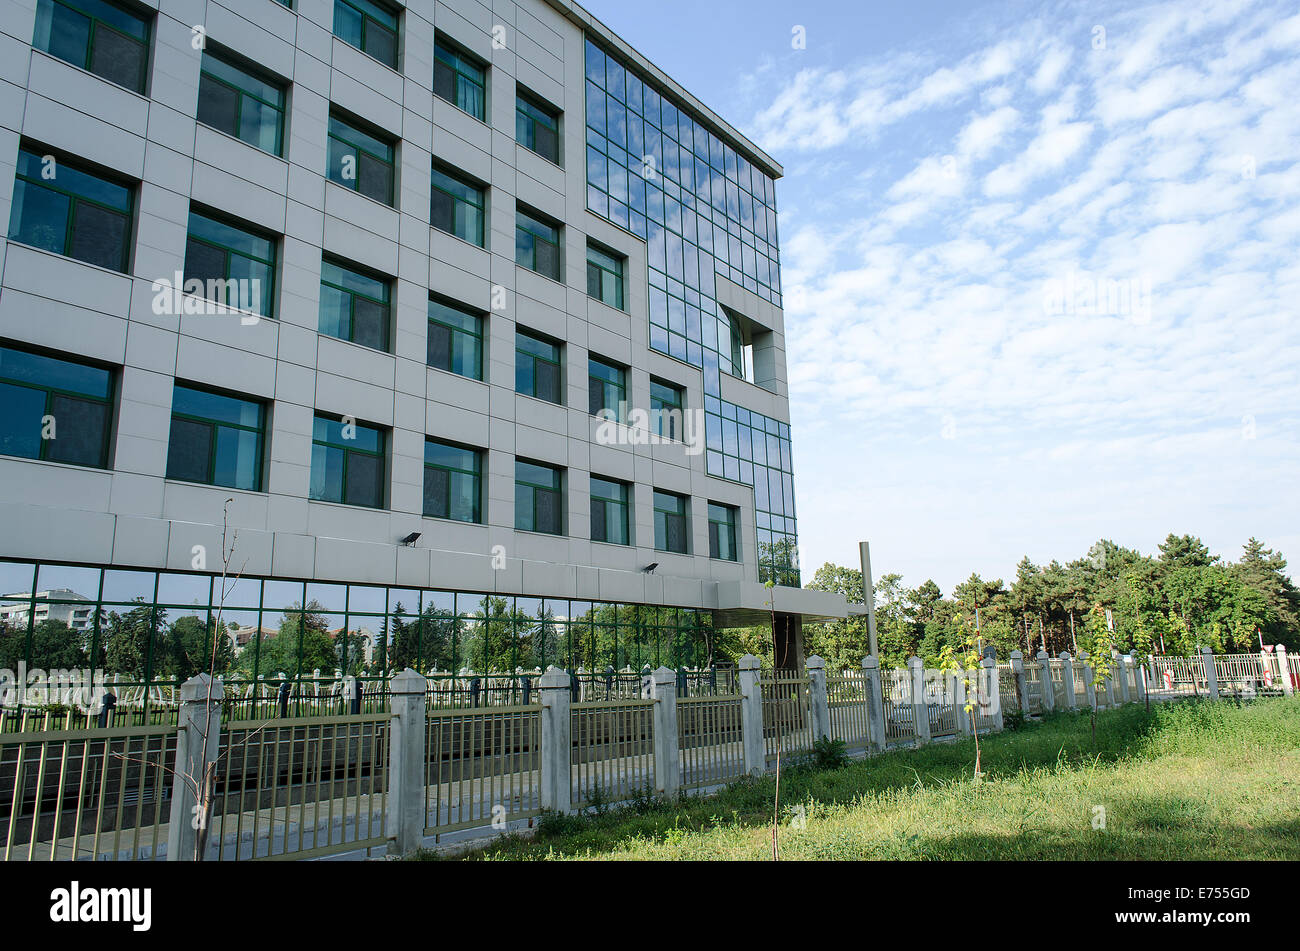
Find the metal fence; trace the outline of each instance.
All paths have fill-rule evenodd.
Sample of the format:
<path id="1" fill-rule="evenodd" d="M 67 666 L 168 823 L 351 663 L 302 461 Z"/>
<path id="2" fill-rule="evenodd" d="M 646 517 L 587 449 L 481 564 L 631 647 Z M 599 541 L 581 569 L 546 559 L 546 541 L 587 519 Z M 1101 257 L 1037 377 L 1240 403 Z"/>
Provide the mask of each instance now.
<path id="1" fill-rule="evenodd" d="M 953 674 L 936 670 L 925 670 L 923 676 L 923 699 L 927 712 L 929 733 L 932 738 L 957 735 L 959 728 L 958 712 Z"/>
<path id="2" fill-rule="evenodd" d="M 917 736 L 914 718 L 911 677 L 909 670 L 881 670 L 883 711 L 885 726 L 886 744 L 890 745 L 915 741 Z"/>
<path id="3" fill-rule="evenodd" d="M 852 752 L 866 749 L 870 743 L 867 704 L 868 679 L 862 671 L 844 671 L 838 676 L 828 676 L 826 681 L 831 737 L 843 741 L 847 749 Z"/>
<path id="4" fill-rule="evenodd" d="M 682 698 L 677 700 L 678 741 L 682 785 L 694 788 L 730 782 L 744 774 L 743 723 L 742 697 L 738 695 Z"/>
<path id="5" fill-rule="evenodd" d="M 653 749 L 653 699 L 576 702 L 571 709 L 571 763 L 573 787 L 572 802 L 578 807 L 626 800 L 654 788 Z"/>
<path id="6" fill-rule="evenodd" d="M 1052 694 L 1054 709 L 1061 710 L 1068 706 L 1071 698 L 1066 695 L 1065 668 L 1065 661 L 1058 659 L 1049 659 L 1046 674 Z"/>
<path id="7" fill-rule="evenodd" d="M 1214 660 L 1216 679 L 1220 692 L 1233 695 L 1279 695 L 1283 693 L 1280 658 L 1272 653 L 1214 655 Z"/>
<path id="8" fill-rule="evenodd" d="M 208 856 L 217 859 L 289 858 L 300 859 L 384 844 L 390 719 L 386 712 L 353 715 L 231 722 L 222 729 L 217 775 L 218 782 Z"/>
<path id="9" fill-rule="evenodd" d="M 763 729 L 766 760 L 769 766 L 774 765 L 779 752 L 781 757 L 797 756 L 811 751 L 813 743 L 809 693 L 809 678 L 804 672 L 786 669 L 778 669 L 773 671 L 764 671 L 760 681 L 762 696 Z"/>
<path id="10" fill-rule="evenodd" d="M 165 855 L 171 777 L 166 768 L 171 764 L 175 730 L 167 726 L 139 726 L 94 730 L 39 730 L 0 735 L 0 840 L 3 844 L 3 860 L 156 859 Z"/>
<path id="11" fill-rule="evenodd" d="M 1169 696 L 1174 695 L 1195 695 L 1208 691 L 1204 665 L 1200 658 L 1162 656 L 1151 657 L 1153 681 L 1150 685 L 1153 693 Z"/>
<path id="12" fill-rule="evenodd" d="M 540 814 L 540 704 L 470 710 L 431 709 L 427 712 L 425 738 L 426 834 L 436 834 L 503 821 L 529 818 Z"/>
<path id="13" fill-rule="evenodd" d="M 1025 674 L 1026 699 L 1030 715 L 1041 715 L 1044 710 L 1044 690 L 1043 671 L 1041 662 L 1035 659 L 1026 658 L 1023 662 Z"/>

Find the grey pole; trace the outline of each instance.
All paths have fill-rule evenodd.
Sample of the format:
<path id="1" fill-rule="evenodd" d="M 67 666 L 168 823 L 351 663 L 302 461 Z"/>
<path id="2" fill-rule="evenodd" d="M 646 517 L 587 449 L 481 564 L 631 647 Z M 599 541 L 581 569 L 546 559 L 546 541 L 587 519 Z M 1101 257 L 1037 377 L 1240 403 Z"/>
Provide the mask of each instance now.
<path id="1" fill-rule="evenodd" d="M 867 614 L 869 641 L 869 652 L 872 657 L 879 658 L 874 601 L 874 587 L 871 569 L 869 543 L 864 541 L 859 544 L 863 584 L 863 591 L 864 603 Z"/>

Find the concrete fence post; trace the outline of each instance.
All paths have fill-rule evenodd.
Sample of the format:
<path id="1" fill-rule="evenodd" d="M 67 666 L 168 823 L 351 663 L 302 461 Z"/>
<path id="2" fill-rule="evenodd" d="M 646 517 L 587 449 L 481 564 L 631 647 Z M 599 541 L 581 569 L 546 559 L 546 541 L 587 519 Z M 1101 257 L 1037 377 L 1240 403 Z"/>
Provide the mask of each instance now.
<path id="1" fill-rule="evenodd" d="M 1028 697 L 1027 674 L 1024 668 L 1022 652 L 1017 649 L 1010 651 L 1009 659 L 1016 687 L 1018 706 L 1021 712 L 1027 716 L 1030 712 L 1030 706 Z"/>
<path id="2" fill-rule="evenodd" d="M 1075 685 L 1073 659 L 1067 650 L 1059 653 L 1059 659 L 1062 663 L 1062 677 L 1065 708 L 1074 711 L 1077 707 L 1075 692 Z"/>
<path id="3" fill-rule="evenodd" d="M 1284 645 L 1278 644 L 1275 650 L 1279 666 L 1280 682 L 1285 696 L 1292 696 L 1298 685 L 1292 682 L 1289 665 L 1288 653 Z"/>
<path id="4" fill-rule="evenodd" d="M 1138 657 L 1136 650 L 1131 650 L 1127 658 L 1128 665 L 1133 672 L 1133 701 L 1141 703 L 1146 701 L 1146 672 Z"/>
<path id="5" fill-rule="evenodd" d="M 1113 667 L 1119 688 L 1118 695 L 1120 705 L 1127 705 L 1131 700 L 1128 678 L 1129 662 L 1131 658 L 1127 655 L 1123 655 L 1117 650 L 1113 650 Z"/>
<path id="6" fill-rule="evenodd" d="M 217 763 L 220 744 L 220 710 L 224 692 L 223 682 L 201 673 L 182 684 L 176 741 L 166 857 L 167 861 L 195 861 L 198 832 L 195 821 L 199 799 L 197 793 L 204 783 L 206 766 Z"/>
<path id="7" fill-rule="evenodd" d="M 1209 698 L 1214 701 L 1219 699 L 1219 692 L 1214 654 L 1208 646 L 1201 648 L 1201 655 L 1204 668 Z"/>
<path id="8" fill-rule="evenodd" d="M 1093 682 L 1094 674 L 1093 668 L 1089 662 L 1089 657 L 1086 651 L 1080 651 L 1078 657 L 1083 670 L 1086 705 L 1093 711 L 1098 709 L 1095 687 Z"/>
<path id="9" fill-rule="evenodd" d="M 995 652 L 991 650 L 982 658 L 980 667 L 981 682 L 978 686 L 988 708 L 986 712 L 991 713 L 994 721 L 994 729 L 1000 731 L 1004 729 L 1004 718 L 999 677 Z"/>
<path id="10" fill-rule="evenodd" d="M 813 742 L 830 736 L 830 724 L 827 681 L 824 660 L 815 654 L 808 657 L 805 664 L 809 681 L 809 701 Z"/>
<path id="11" fill-rule="evenodd" d="M 542 809 L 567 813 L 572 812 L 572 788 L 571 755 L 572 732 L 571 711 L 572 696 L 570 678 L 565 672 L 551 665 L 538 681 L 541 708 L 540 721 L 540 796 Z"/>
<path id="12" fill-rule="evenodd" d="M 1039 666 L 1040 691 L 1042 708 L 1045 713 L 1051 713 L 1055 707 L 1054 684 L 1052 676 L 1050 655 L 1044 650 L 1040 650 L 1035 656 Z"/>
<path id="13" fill-rule="evenodd" d="M 765 747 L 763 733 L 763 716 L 759 658 L 747 653 L 738 660 L 738 682 L 742 700 L 742 733 L 745 774 L 759 776 L 765 772 Z"/>
<path id="14" fill-rule="evenodd" d="M 929 722 L 928 706 L 925 694 L 924 662 L 918 657 L 914 656 L 907 661 L 910 674 L 910 689 L 915 741 L 918 746 L 929 742 L 931 738 Z"/>
<path id="15" fill-rule="evenodd" d="M 427 680 L 413 669 L 407 668 L 390 678 L 389 782 L 387 823 L 388 827 L 389 855 L 404 855 L 420 846 L 426 824 L 425 748 Z"/>
<path id="16" fill-rule="evenodd" d="M 880 673 L 878 659 L 873 656 L 863 657 L 861 665 L 865 680 L 867 718 L 870 746 L 872 750 L 879 752 L 886 748 L 887 740 L 885 730 L 882 683 Z"/>
<path id="17" fill-rule="evenodd" d="M 681 777 L 677 709 L 677 673 L 669 668 L 661 666 L 651 674 L 653 699 L 655 703 L 653 711 L 653 744 L 656 793 L 668 798 L 677 797 L 681 783 Z"/>

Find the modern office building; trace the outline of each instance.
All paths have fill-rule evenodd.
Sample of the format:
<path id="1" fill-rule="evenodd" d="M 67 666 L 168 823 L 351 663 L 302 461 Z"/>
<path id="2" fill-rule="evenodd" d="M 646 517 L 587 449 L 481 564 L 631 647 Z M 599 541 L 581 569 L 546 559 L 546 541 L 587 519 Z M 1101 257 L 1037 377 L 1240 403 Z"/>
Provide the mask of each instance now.
<path id="1" fill-rule="evenodd" d="M 159 616 L 202 615 L 220 602 L 241 627 L 272 628 L 283 612 L 310 605 L 327 631 L 391 631 L 393 616 L 546 618 L 535 660 L 589 665 L 702 661 L 693 645 L 701 628 L 763 622 L 776 610 L 787 663 L 799 657 L 801 619 L 845 615 L 841 597 L 800 589 L 774 186 L 781 166 L 591 16 L 568 0 L 221 0 L 7 0 L 0 8 L 0 208 L 9 228 L 0 255 L 0 592 L 38 592 L 6 600 L 11 615 L 55 588 L 75 591 L 121 616 L 145 603 Z M 607 657 L 590 628 L 599 615 L 621 628 Z M 223 551 L 231 551 L 227 596 L 220 597 Z"/>

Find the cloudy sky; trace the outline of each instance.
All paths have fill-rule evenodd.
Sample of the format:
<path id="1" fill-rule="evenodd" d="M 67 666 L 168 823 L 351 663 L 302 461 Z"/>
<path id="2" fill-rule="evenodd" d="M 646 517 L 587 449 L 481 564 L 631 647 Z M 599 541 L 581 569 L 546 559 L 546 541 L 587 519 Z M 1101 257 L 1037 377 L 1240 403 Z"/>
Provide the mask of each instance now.
<path id="1" fill-rule="evenodd" d="M 875 572 L 898 571 L 913 586 L 931 576 L 946 590 L 972 572 L 1009 579 L 1023 554 L 1038 562 L 1079 557 L 1100 536 L 1150 552 L 1169 531 L 1198 534 L 1216 551 L 1234 559 L 1251 534 L 1284 551 L 1300 576 L 1300 9 L 1293 0 L 1153 3 L 790 2 L 587 0 L 592 12 L 772 154 L 787 170 L 778 190 L 800 541 L 806 578 L 825 560 L 856 564 L 858 539 L 871 540 Z"/>

